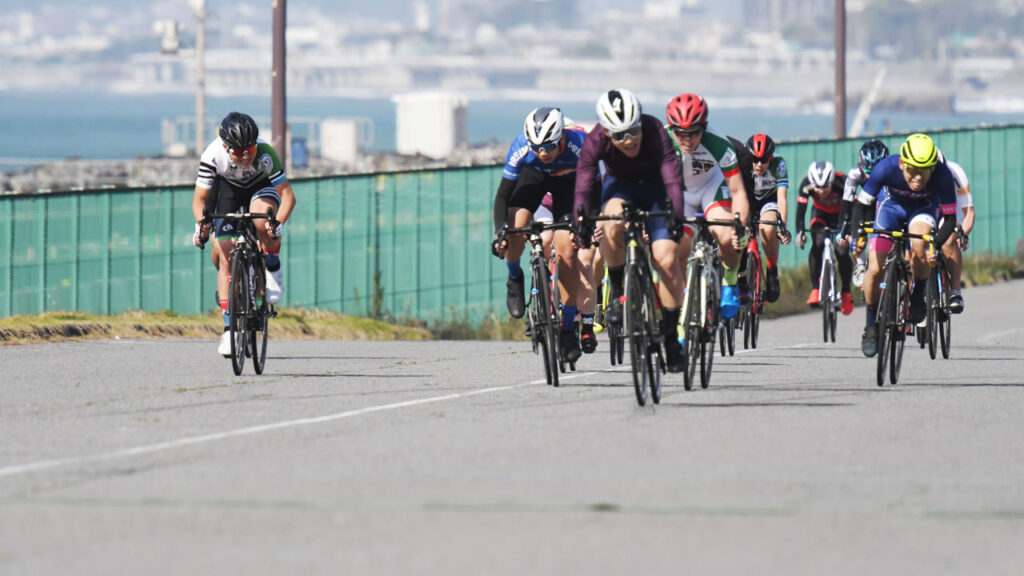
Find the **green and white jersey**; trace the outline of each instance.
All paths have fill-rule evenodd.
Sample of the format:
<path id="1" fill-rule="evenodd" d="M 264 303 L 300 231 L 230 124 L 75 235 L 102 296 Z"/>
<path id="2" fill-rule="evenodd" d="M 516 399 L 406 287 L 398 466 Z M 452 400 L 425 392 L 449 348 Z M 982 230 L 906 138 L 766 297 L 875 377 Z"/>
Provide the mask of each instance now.
<path id="1" fill-rule="evenodd" d="M 780 156 L 774 156 L 769 163 L 769 167 L 765 175 L 760 176 L 755 172 L 753 173 L 754 185 L 754 195 L 757 200 L 763 200 L 768 198 L 774 201 L 779 187 L 789 187 L 787 165 L 784 159 Z"/>
<path id="2" fill-rule="evenodd" d="M 718 190 L 723 186 L 725 178 L 739 173 L 739 168 L 736 152 L 726 136 L 709 125 L 703 135 L 701 142 L 693 153 L 685 153 L 677 145 L 676 149 L 681 159 L 683 176 L 687 192 L 703 196 L 705 192 L 713 189 Z"/>
<path id="3" fill-rule="evenodd" d="M 233 163 L 222 140 L 218 136 L 204 151 L 201 156 L 196 185 L 201 188 L 209 189 L 213 187 L 214 180 L 218 176 L 238 187 L 246 189 L 259 185 L 265 180 L 275 187 L 287 180 L 282 164 L 274 148 L 263 139 L 258 139 L 256 153 L 253 161 L 249 166 L 243 167 Z"/>

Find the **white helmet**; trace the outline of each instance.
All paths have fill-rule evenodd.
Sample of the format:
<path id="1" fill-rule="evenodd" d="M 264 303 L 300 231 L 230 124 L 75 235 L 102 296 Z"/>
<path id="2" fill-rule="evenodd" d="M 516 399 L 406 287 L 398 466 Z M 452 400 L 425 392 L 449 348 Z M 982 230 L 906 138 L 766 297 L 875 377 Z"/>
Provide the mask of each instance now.
<path id="1" fill-rule="evenodd" d="M 549 143 L 557 143 L 561 141 L 564 125 L 564 117 L 559 108 L 549 107 L 541 107 L 533 110 L 526 117 L 524 125 L 524 133 L 530 145 L 539 146 Z"/>
<path id="2" fill-rule="evenodd" d="M 622 132 L 639 123 L 641 115 L 641 107 L 634 94 L 628 90 L 622 89 L 617 89 L 606 92 L 597 100 L 596 111 L 600 125 L 611 132 Z"/>
<path id="3" fill-rule="evenodd" d="M 816 161 L 809 166 L 807 177 L 811 185 L 816 188 L 826 188 L 831 186 L 833 182 L 835 174 L 833 164 L 829 161 Z"/>

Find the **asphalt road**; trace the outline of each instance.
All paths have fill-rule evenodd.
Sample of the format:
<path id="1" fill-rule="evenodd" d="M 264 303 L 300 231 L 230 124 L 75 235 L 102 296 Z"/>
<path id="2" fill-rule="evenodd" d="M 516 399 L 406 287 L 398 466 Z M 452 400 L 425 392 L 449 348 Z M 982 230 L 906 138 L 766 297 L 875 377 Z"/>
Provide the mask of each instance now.
<path id="1" fill-rule="evenodd" d="M 121 340 L 0 347 L 0 574 L 686 574 L 1019 574 L 1024 561 L 1024 345 L 1023 282 L 966 290 L 967 312 L 955 318 L 953 359 L 929 360 L 926 351 L 908 347 L 899 385 L 877 388 L 873 363 L 858 351 L 863 311 L 841 318 L 837 345 L 820 344 L 820 315 L 807 315 L 763 323 L 760 348 L 717 361 L 710 389 L 685 392 L 679 376 L 667 379 L 661 406 L 637 408 L 628 372 L 608 369 L 606 343 L 557 389 L 544 385 L 541 361 L 525 343 L 272 341 L 266 374 L 234 376 L 213 341 Z"/>

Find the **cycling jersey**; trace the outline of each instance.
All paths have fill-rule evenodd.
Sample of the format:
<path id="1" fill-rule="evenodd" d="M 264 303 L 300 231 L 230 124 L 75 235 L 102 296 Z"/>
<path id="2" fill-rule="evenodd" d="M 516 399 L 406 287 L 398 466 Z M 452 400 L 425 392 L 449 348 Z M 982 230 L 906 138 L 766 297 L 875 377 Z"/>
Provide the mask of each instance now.
<path id="1" fill-rule="evenodd" d="M 584 209 L 590 215 L 591 205 L 596 204 L 602 190 L 602 184 L 599 174 L 599 162 L 603 162 L 607 174 L 621 182 L 631 182 L 650 187 L 661 187 L 672 201 L 674 210 L 679 217 L 683 212 L 683 188 L 680 164 L 671 139 L 656 117 L 645 114 L 641 115 L 642 139 L 639 154 L 631 159 L 617 149 L 604 129 L 595 129 L 587 136 L 581 152 L 575 191 L 575 205 Z"/>
<path id="2" fill-rule="evenodd" d="M 681 159 L 683 179 L 688 194 L 701 195 L 708 189 L 720 189 L 727 178 L 740 173 L 737 154 L 727 137 L 709 125 L 705 130 L 700 143 L 692 153 L 687 153 L 677 146 L 675 148 Z"/>
<path id="3" fill-rule="evenodd" d="M 903 176 L 899 163 L 900 155 L 891 155 L 877 164 L 858 196 L 861 203 L 868 204 L 884 191 L 893 202 L 905 205 L 930 203 L 944 214 L 954 213 L 956 203 L 953 174 L 945 163 L 939 163 L 935 165 L 933 172 L 925 187 L 919 191 L 912 191 Z"/>
<path id="4" fill-rule="evenodd" d="M 214 181 L 218 176 L 238 188 L 248 189 L 264 184 L 264 178 L 273 187 L 287 181 L 283 166 L 274 148 L 263 139 L 258 139 L 256 152 L 250 165 L 242 167 L 233 162 L 222 140 L 218 137 L 208 145 L 201 156 L 196 186 L 205 189 L 213 189 Z"/>
<path id="5" fill-rule="evenodd" d="M 527 166 L 548 175 L 555 176 L 563 176 L 575 173 L 586 133 L 580 126 L 567 126 L 563 129 L 564 145 L 560 154 L 552 163 L 543 163 L 531 149 L 525 134 L 520 133 L 510 146 L 502 176 L 510 180 L 517 180 L 523 167 Z"/>
<path id="6" fill-rule="evenodd" d="M 839 214 L 844 197 L 844 188 L 848 179 L 845 174 L 840 172 L 835 172 L 833 181 L 830 189 L 823 195 L 819 195 L 806 176 L 801 182 L 797 200 L 799 205 L 806 205 L 809 201 L 813 201 L 813 207 L 817 210 L 829 214 Z"/>
<path id="7" fill-rule="evenodd" d="M 858 188 L 863 186 L 868 179 L 870 172 L 864 168 L 863 163 L 859 163 L 848 171 L 845 185 L 843 193 L 843 200 L 849 202 L 855 200 L 857 196 Z"/>
<path id="8" fill-rule="evenodd" d="M 770 161 L 768 171 L 762 176 L 753 173 L 754 185 L 754 200 L 763 201 L 767 199 L 774 200 L 777 198 L 778 189 L 783 187 L 788 188 L 788 172 L 785 160 L 779 156 L 774 156 Z"/>

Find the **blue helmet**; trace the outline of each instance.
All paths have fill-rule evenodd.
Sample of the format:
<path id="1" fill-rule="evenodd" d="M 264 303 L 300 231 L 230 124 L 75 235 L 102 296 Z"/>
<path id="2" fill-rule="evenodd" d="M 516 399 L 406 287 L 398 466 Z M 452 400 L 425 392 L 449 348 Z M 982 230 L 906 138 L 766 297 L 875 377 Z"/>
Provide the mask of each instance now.
<path id="1" fill-rule="evenodd" d="M 862 145 L 859 154 L 861 162 L 865 170 L 869 173 L 878 162 L 889 155 L 889 151 L 886 145 L 879 140 L 874 139 L 866 142 Z"/>

